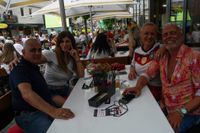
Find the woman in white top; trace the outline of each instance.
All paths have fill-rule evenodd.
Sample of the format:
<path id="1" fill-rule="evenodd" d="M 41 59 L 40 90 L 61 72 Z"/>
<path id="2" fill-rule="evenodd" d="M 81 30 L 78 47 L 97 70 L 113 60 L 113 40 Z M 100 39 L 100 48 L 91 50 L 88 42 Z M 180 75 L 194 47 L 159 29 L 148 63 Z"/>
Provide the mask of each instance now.
<path id="1" fill-rule="evenodd" d="M 45 67 L 44 77 L 47 83 L 49 88 L 53 95 L 59 95 L 64 97 L 68 96 L 72 88 L 69 87 L 69 81 L 75 76 L 79 77 L 83 77 L 84 75 L 84 70 L 77 51 L 76 48 L 75 40 L 73 36 L 70 32 L 66 31 L 62 31 L 64 32 L 59 33 L 57 37 L 56 45 L 55 50 L 45 50 L 43 51 L 43 55 L 41 61 L 41 63 L 46 63 L 46 69 Z"/>

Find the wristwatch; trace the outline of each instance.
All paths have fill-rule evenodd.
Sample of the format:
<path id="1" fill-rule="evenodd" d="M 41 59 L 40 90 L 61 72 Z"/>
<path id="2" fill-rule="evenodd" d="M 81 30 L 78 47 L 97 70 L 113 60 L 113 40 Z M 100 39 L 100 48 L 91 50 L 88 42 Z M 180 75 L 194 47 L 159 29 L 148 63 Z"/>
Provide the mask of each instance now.
<path id="1" fill-rule="evenodd" d="M 179 110 L 179 111 L 182 117 L 183 115 L 183 117 L 188 113 L 186 108 L 185 107 L 181 107 Z"/>

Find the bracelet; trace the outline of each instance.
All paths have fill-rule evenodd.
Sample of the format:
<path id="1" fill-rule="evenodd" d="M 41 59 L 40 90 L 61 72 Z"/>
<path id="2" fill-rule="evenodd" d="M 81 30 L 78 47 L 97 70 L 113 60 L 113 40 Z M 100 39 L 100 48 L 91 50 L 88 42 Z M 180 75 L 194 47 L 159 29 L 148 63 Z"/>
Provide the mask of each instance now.
<path id="1" fill-rule="evenodd" d="M 184 114 L 179 110 L 181 109 L 176 109 L 176 111 L 182 116 L 180 117 L 184 117 Z"/>

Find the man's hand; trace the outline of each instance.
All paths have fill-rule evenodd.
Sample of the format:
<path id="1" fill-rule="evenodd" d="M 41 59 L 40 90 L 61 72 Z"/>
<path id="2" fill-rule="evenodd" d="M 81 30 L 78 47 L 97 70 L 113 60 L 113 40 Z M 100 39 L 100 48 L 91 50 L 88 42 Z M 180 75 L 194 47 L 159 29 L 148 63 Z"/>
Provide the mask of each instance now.
<path id="1" fill-rule="evenodd" d="M 169 115 L 167 117 L 169 122 L 174 130 L 174 131 L 178 131 L 180 124 L 182 120 L 182 116 L 181 115 L 178 111 L 175 111 L 167 114 Z"/>
<path id="2" fill-rule="evenodd" d="M 136 87 L 129 87 L 131 88 L 126 88 L 124 92 L 123 91 L 123 95 L 125 95 L 129 93 L 134 93 L 137 98 L 141 93 L 141 89 L 140 89 Z"/>
<path id="3" fill-rule="evenodd" d="M 159 48 L 157 52 L 156 51 L 154 59 L 159 60 L 165 55 L 169 54 L 167 49 L 166 49 L 164 45 L 163 47 Z"/>
<path id="4" fill-rule="evenodd" d="M 50 114 L 51 117 L 57 119 L 70 119 L 74 117 L 75 116 L 73 112 L 69 109 L 65 108 L 57 108 L 53 110 L 52 111 Z"/>
<path id="5" fill-rule="evenodd" d="M 131 66 L 130 71 L 128 75 L 129 80 L 132 80 L 136 78 L 137 74 L 134 67 L 132 67 Z"/>
<path id="6" fill-rule="evenodd" d="M 16 58 L 10 62 L 9 65 L 9 69 L 10 71 L 19 63 L 20 59 L 18 58 Z"/>

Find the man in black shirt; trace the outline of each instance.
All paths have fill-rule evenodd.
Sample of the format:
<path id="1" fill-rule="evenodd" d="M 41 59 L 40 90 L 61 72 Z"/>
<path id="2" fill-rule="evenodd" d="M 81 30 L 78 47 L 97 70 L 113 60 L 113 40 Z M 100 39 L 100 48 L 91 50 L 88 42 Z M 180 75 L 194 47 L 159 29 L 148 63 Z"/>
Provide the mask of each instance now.
<path id="1" fill-rule="evenodd" d="M 61 119 L 69 119 L 74 117 L 74 115 L 70 109 L 64 108 L 60 108 L 56 107 L 54 103 L 58 105 L 61 97 L 57 96 L 51 96 L 47 87 L 47 85 L 42 75 L 39 70 L 39 68 L 37 65 L 41 57 L 41 46 L 36 39 L 30 39 L 25 42 L 23 50 L 23 56 L 19 63 L 11 72 L 9 77 L 10 79 L 10 86 L 12 90 L 12 102 L 13 108 L 15 112 L 15 119 L 17 123 L 25 132 L 32 133 L 45 133 L 49 127 L 52 122 L 54 118 Z"/>

